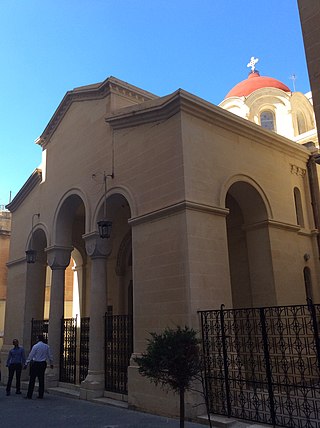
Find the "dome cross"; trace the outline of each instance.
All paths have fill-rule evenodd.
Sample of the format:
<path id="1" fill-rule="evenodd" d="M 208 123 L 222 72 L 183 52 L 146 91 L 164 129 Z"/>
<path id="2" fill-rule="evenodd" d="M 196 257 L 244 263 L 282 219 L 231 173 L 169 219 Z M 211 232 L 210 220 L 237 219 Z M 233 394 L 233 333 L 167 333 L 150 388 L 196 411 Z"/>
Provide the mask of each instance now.
<path id="1" fill-rule="evenodd" d="M 250 61 L 247 65 L 247 67 L 250 67 L 251 68 L 251 72 L 254 73 L 255 71 L 255 65 L 259 60 L 258 58 L 254 58 L 253 55 L 250 59 Z"/>

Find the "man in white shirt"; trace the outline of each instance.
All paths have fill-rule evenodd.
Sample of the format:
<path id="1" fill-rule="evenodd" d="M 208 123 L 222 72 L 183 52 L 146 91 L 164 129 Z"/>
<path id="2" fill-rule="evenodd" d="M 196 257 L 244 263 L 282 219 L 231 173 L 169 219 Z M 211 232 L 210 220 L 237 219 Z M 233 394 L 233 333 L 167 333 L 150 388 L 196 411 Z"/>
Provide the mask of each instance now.
<path id="1" fill-rule="evenodd" d="M 37 343 L 33 346 L 29 355 L 26 361 L 25 369 L 30 362 L 30 377 L 27 395 L 26 398 L 31 399 L 33 392 L 36 378 L 38 378 L 39 382 L 38 398 L 42 399 L 44 394 L 44 376 L 47 365 L 47 361 L 51 362 L 50 363 L 50 368 L 53 368 L 53 361 L 52 354 L 50 348 L 44 341 L 44 336 L 40 334 L 37 338 Z"/>

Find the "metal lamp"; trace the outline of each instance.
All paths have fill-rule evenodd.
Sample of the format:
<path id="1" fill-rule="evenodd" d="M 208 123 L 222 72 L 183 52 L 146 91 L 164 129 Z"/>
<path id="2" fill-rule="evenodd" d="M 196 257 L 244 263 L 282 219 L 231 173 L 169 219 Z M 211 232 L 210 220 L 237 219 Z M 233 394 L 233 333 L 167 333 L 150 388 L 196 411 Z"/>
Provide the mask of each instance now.
<path id="1" fill-rule="evenodd" d="M 35 216 L 40 217 L 40 213 L 37 213 L 32 215 L 32 223 L 31 234 L 30 247 L 26 252 L 26 259 L 27 263 L 35 263 L 37 253 L 35 249 L 33 249 L 33 236 L 34 220 Z"/>
<path id="2" fill-rule="evenodd" d="M 115 176 L 112 174 L 109 175 L 104 173 L 103 179 L 104 181 L 104 212 L 103 219 L 97 222 L 99 232 L 99 236 L 103 239 L 108 238 L 110 238 L 111 234 L 112 226 L 112 222 L 111 220 L 107 218 L 107 203 L 106 199 L 107 191 L 107 178 L 109 177 L 113 178 Z"/>

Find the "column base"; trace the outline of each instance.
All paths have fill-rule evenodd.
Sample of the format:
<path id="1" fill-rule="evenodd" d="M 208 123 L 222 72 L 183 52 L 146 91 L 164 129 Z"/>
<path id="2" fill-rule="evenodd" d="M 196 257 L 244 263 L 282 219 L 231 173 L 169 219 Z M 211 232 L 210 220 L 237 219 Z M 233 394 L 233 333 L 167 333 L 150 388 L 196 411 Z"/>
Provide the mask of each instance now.
<path id="1" fill-rule="evenodd" d="M 80 399 L 89 400 L 96 398 L 102 397 L 104 395 L 105 383 L 105 374 L 103 370 L 103 372 L 97 371 L 91 371 L 89 370 L 88 374 L 85 380 L 81 382 L 80 391 Z"/>
<path id="2" fill-rule="evenodd" d="M 48 368 L 46 370 L 45 377 L 46 385 L 46 389 L 51 388 L 57 387 L 59 383 L 59 369 L 57 368 L 52 369 Z"/>

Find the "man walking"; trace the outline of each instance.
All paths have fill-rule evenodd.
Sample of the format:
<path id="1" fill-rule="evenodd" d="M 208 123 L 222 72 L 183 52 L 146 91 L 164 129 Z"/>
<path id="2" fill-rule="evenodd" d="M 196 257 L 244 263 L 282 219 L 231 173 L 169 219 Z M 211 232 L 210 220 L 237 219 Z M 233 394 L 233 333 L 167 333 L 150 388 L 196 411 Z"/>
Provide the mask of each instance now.
<path id="1" fill-rule="evenodd" d="M 25 369 L 30 362 L 30 377 L 27 395 L 26 399 L 27 398 L 31 400 L 34 389 L 36 377 L 39 381 L 38 398 L 42 399 L 44 394 L 44 378 L 45 372 L 47 365 L 47 361 L 51 362 L 50 363 L 50 367 L 53 368 L 53 360 L 50 348 L 45 342 L 43 334 L 37 337 L 37 343 L 33 346 L 29 355 L 26 361 Z"/>
<path id="2" fill-rule="evenodd" d="M 12 381 L 15 373 L 16 373 L 16 394 L 21 394 L 20 387 L 20 381 L 22 368 L 25 363 L 25 353 L 23 347 L 20 347 L 17 338 L 12 341 L 14 347 L 10 350 L 8 356 L 6 364 L 8 368 L 9 373 L 8 380 L 6 388 L 6 395 L 9 396 L 10 394 Z"/>

